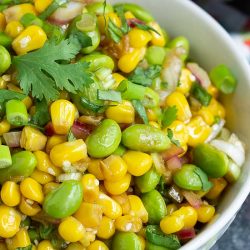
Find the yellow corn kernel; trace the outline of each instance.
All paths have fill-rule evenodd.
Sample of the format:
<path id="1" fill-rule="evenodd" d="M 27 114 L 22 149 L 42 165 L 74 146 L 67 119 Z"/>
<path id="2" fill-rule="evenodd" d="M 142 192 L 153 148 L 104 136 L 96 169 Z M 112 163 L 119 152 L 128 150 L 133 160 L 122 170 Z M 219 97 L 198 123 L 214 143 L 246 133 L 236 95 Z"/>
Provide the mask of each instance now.
<path id="1" fill-rule="evenodd" d="M 36 15 L 37 13 L 33 5 L 32 4 L 24 3 L 25 4 L 20 4 L 12 6 L 4 10 L 3 13 L 5 16 L 7 24 L 8 23 L 12 21 L 19 21 L 22 17 L 24 15 L 28 13 L 30 13 Z"/>
<path id="2" fill-rule="evenodd" d="M 142 152 L 136 151 L 128 151 L 123 155 L 123 159 L 126 163 L 128 168 L 128 172 L 132 175 L 135 176 L 140 176 L 144 174 L 151 168 L 152 164 L 152 157 L 148 154 Z"/>
<path id="3" fill-rule="evenodd" d="M 43 185 L 44 185 L 50 182 L 54 181 L 54 177 L 53 176 L 49 174 L 38 170 L 34 170 L 30 177 L 35 180 L 39 183 Z"/>
<path id="4" fill-rule="evenodd" d="M 167 208 L 167 213 L 165 214 L 170 215 L 178 209 L 176 205 L 177 204 L 171 203 L 173 204 L 169 204 L 165 207 Z"/>
<path id="5" fill-rule="evenodd" d="M 170 234 L 175 233 L 179 231 L 184 228 L 184 223 L 183 219 L 179 216 L 170 215 L 163 218 L 160 222 L 160 227 L 163 232 L 167 234 Z"/>
<path id="6" fill-rule="evenodd" d="M 66 250 L 83 250 L 84 249 L 82 244 L 81 244 L 78 242 L 74 243 L 70 243 L 67 247 Z"/>
<path id="7" fill-rule="evenodd" d="M 4 14 L 1 12 L 0 13 L 0 32 L 3 32 L 5 28 L 6 24 L 6 22 Z"/>
<path id="8" fill-rule="evenodd" d="M 213 217 L 215 213 L 215 208 L 213 206 L 209 205 L 202 205 L 202 206 L 196 209 L 198 216 L 198 221 L 204 223 L 206 223 L 210 221 Z"/>
<path id="9" fill-rule="evenodd" d="M 113 199 L 121 206 L 122 210 L 122 214 L 129 214 L 131 209 L 127 193 L 122 193 L 124 194 L 116 195 L 112 196 L 112 200 Z"/>
<path id="10" fill-rule="evenodd" d="M 225 118 L 226 113 L 225 109 L 216 99 L 212 98 L 207 108 L 209 109 L 211 113 L 215 116 L 219 116 L 221 118 Z"/>
<path id="11" fill-rule="evenodd" d="M 38 203 L 42 203 L 44 198 L 43 191 L 42 193 L 42 188 L 41 184 L 40 184 L 35 180 L 29 177 L 23 180 L 20 185 L 20 190 L 23 196 L 33 201 L 37 201 Z"/>
<path id="12" fill-rule="evenodd" d="M 46 184 L 43 186 L 43 191 L 44 195 L 45 195 L 57 188 L 59 188 L 57 187 L 61 184 L 54 182 L 50 182 Z"/>
<path id="13" fill-rule="evenodd" d="M 12 21 L 10 22 L 6 25 L 5 32 L 7 35 L 13 38 L 15 38 L 22 32 L 24 28 L 22 24 L 18 21 Z"/>
<path id="14" fill-rule="evenodd" d="M 223 178 L 217 178 L 215 179 L 211 179 L 209 180 L 213 183 L 213 187 L 210 190 L 206 195 L 206 198 L 211 199 L 211 200 L 214 199 L 218 198 L 227 185 L 227 181 Z"/>
<path id="15" fill-rule="evenodd" d="M 107 108 L 105 113 L 107 118 L 114 120 L 118 123 L 124 123 L 129 124 L 134 122 L 135 118 L 135 111 L 133 106 L 131 103 L 131 102 L 123 100 L 122 102 L 115 106 L 111 106 Z"/>
<path id="16" fill-rule="evenodd" d="M 115 221 L 115 228 L 120 231 L 125 232 L 139 232 L 141 230 L 142 226 L 142 221 L 139 217 L 130 215 L 125 215 L 118 217 Z"/>
<path id="17" fill-rule="evenodd" d="M 101 192 L 99 194 L 99 198 L 96 203 L 102 206 L 103 214 L 112 219 L 116 219 L 118 217 L 122 215 L 122 209 L 121 207 L 116 201 L 105 194 Z"/>
<path id="18" fill-rule="evenodd" d="M 50 241 L 48 240 L 44 240 L 40 242 L 37 247 L 37 250 L 55 250 Z"/>
<path id="19" fill-rule="evenodd" d="M 151 35 L 152 35 L 152 39 L 151 41 L 152 45 L 161 46 L 159 47 L 164 47 L 166 43 L 166 40 L 161 28 L 157 22 L 153 21 L 147 24 L 158 32 L 157 33 L 154 31 L 150 31 Z"/>
<path id="20" fill-rule="evenodd" d="M 100 238 L 104 239 L 108 239 L 112 237 L 114 235 L 115 231 L 114 220 L 111 219 L 105 216 L 103 216 L 100 224 L 97 231 L 97 236 Z"/>
<path id="21" fill-rule="evenodd" d="M 167 97 L 165 101 L 165 105 L 170 106 L 176 106 L 177 110 L 177 119 L 184 122 L 188 122 L 192 116 L 190 108 L 186 98 L 182 93 L 175 91 Z"/>
<path id="22" fill-rule="evenodd" d="M 0 242 L 0 250 L 8 250 L 7 246 L 6 246 L 5 242 Z"/>
<path id="23" fill-rule="evenodd" d="M 185 124 L 181 121 L 175 120 L 168 128 L 172 130 L 174 139 L 178 140 L 181 146 L 183 146 L 187 144 L 188 140 L 188 130 Z"/>
<path id="24" fill-rule="evenodd" d="M 31 201 L 27 199 L 25 199 L 22 195 L 21 201 L 19 205 L 19 208 L 22 213 L 28 216 L 33 216 L 37 214 L 41 211 L 41 207 L 39 206 L 37 202 Z"/>
<path id="25" fill-rule="evenodd" d="M 131 19 L 135 18 L 135 17 L 132 12 L 128 11 L 127 10 L 124 14 L 126 19 Z"/>
<path id="26" fill-rule="evenodd" d="M 138 237 L 141 243 L 141 250 L 145 250 L 146 246 L 146 243 L 145 238 L 140 235 L 138 235 Z"/>
<path id="27" fill-rule="evenodd" d="M 34 105 L 30 107 L 29 109 L 29 113 L 32 117 L 34 115 L 36 111 L 36 107 Z"/>
<path id="28" fill-rule="evenodd" d="M 68 134 L 69 131 L 74 122 L 76 109 L 74 105 L 69 101 L 67 100 L 59 99 L 51 104 L 50 109 L 51 116 L 53 127 L 56 133 L 59 134 L 65 135 Z"/>
<path id="29" fill-rule="evenodd" d="M 35 8 L 37 11 L 37 12 L 41 13 L 42 12 L 51 4 L 53 0 L 44 0 L 42 1 L 38 0 L 34 0 L 34 4 Z"/>
<path id="30" fill-rule="evenodd" d="M 147 46 L 147 44 L 152 38 L 152 34 L 151 36 L 150 32 L 142 30 L 138 28 L 134 28 L 130 30 L 128 34 L 130 46 L 134 48 L 141 48 Z"/>
<path id="31" fill-rule="evenodd" d="M 211 127 L 207 124 L 205 122 L 201 116 L 197 116 L 193 118 L 192 118 L 190 122 L 187 125 L 187 127 L 189 135 L 188 141 L 188 145 L 194 147 L 201 143 L 205 142 L 206 138 L 207 139 L 211 132 Z"/>
<path id="32" fill-rule="evenodd" d="M 117 14 L 113 12 L 109 12 L 111 13 L 106 13 L 108 14 L 98 16 L 98 20 L 97 18 L 98 23 L 98 27 L 101 33 L 101 34 L 105 34 L 105 33 L 107 29 L 109 20 L 111 20 L 116 26 L 121 27 L 121 21 Z"/>
<path id="33" fill-rule="evenodd" d="M 47 137 L 41 132 L 37 129 L 34 128 L 30 126 L 25 126 L 22 131 L 21 136 L 20 142 L 21 148 L 23 148 L 27 150 L 28 151 L 34 151 L 43 150 L 45 147 L 47 141 Z"/>
<path id="34" fill-rule="evenodd" d="M 192 74 L 188 69 L 184 68 L 185 69 L 182 69 L 180 77 L 179 85 L 177 86 L 176 90 L 184 94 L 184 95 L 188 95 L 191 89 L 193 81 L 194 81 L 194 78 Z"/>
<path id="35" fill-rule="evenodd" d="M 147 223 L 148 219 L 148 213 L 143 204 L 141 200 L 138 196 L 134 195 L 128 195 L 128 198 L 130 206 L 130 210 L 129 214 L 133 216 L 141 218 L 141 219 L 143 223 Z"/>
<path id="36" fill-rule="evenodd" d="M 215 86 L 211 84 L 207 89 L 208 93 L 212 95 L 214 98 L 218 98 L 219 92 L 219 91 Z"/>
<path id="37" fill-rule="evenodd" d="M 2 185 L 1 192 L 1 198 L 4 204 L 5 204 L 8 206 L 13 207 L 11 206 L 16 206 L 20 203 L 21 199 L 21 195 L 19 185 L 12 181 L 7 181 Z"/>
<path id="38" fill-rule="evenodd" d="M 7 82 L 2 78 L 4 77 L 0 77 L 0 91 L 2 89 L 6 89 L 7 87 Z M 1 13 L 0 12 L 0 14 L 1 14 Z"/>
<path id="39" fill-rule="evenodd" d="M 18 55 L 26 54 L 26 53 L 40 48 L 43 47 L 43 46 L 47 39 L 47 35 L 46 34 L 41 27 L 34 25 L 30 25 L 32 26 L 29 26 L 24 30 L 16 37 L 12 43 L 12 47 Z"/>
<path id="40" fill-rule="evenodd" d="M 49 154 L 52 148 L 57 145 L 63 143 L 67 141 L 67 139 L 65 135 L 54 135 L 50 137 L 49 136 L 46 146 L 46 153 Z"/>
<path id="41" fill-rule="evenodd" d="M 91 242 L 95 241 L 96 236 L 94 231 L 87 231 L 85 234 L 84 238 L 79 241 L 81 244 L 84 250 L 91 244 Z"/>
<path id="42" fill-rule="evenodd" d="M 115 84 L 113 88 L 114 89 L 116 89 L 122 81 L 126 79 L 124 76 L 118 73 L 113 73 L 112 75 L 115 80 Z"/>
<path id="43" fill-rule="evenodd" d="M 92 174 L 99 180 L 104 180 L 103 171 L 102 173 L 101 164 L 101 160 L 97 159 L 91 159 L 90 163 L 88 165 L 88 172 Z"/>
<path id="44" fill-rule="evenodd" d="M 102 241 L 96 240 L 90 244 L 87 248 L 87 250 L 109 250 L 109 249 Z"/>
<path id="45" fill-rule="evenodd" d="M 131 175 L 127 173 L 123 178 L 119 180 L 114 182 L 112 181 L 104 181 L 104 185 L 106 189 L 110 194 L 115 195 L 119 195 L 127 191 L 130 185 L 131 179 Z"/>
<path id="46" fill-rule="evenodd" d="M 68 162 L 73 163 L 87 158 L 87 152 L 86 145 L 82 139 L 78 139 L 78 140 L 67 142 L 54 146 L 50 152 L 50 158 L 53 164 L 60 167 L 64 164 Z"/>
<path id="47" fill-rule="evenodd" d="M 110 155 L 110 156 L 101 162 L 101 167 L 105 180 L 112 181 L 117 181 L 121 179 L 125 176 L 126 173 L 128 168 L 126 163 L 125 162 L 120 156 L 116 155 Z"/>
<path id="48" fill-rule="evenodd" d="M 26 96 L 22 101 L 25 105 L 28 111 L 31 107 L 32 107 L 33 103 L 32 99 L 28 96 Z"/>
<path id="49" fill-rule="evenodd" d="M 55 166 L 51 161 L 49 157 L 49 155 L 42 151 L 35 151 L 34 154 L 36 158 L 37 162 L 37 164 L 36 168 L 41 171 L 49 174 L 53 176 L 57 176 L 61 174 L 62 173 L 61 169 Z"/>
<path id="50" fill-rule="evenodd" d="M 147 111 L 147 114 L 148 120 L 151 121 L 157 122 L 158 121 L 158 117 L 155 111 L 151 109 L 147 109 L 146 113 Z"/>
<path id="51" fill-rule="evenodd" d="M 4 205 L 0 205 L 0 237 L 7 238 L 13 237 L 19 230 L 19 228 L 21 220 L 21 215 L 13 208 L 8 207 Z"/>
<path id="52" fill-rule="evenodd" d="M 81 224 L 82 223 L 73 217 L 71 216 L 66 218 L 59 224 L 58 231 L 60 235 L 65 241 L 72 242 L 76 242 L 80 240 L 84 237 L 85 231 L 86 233 L 84 226 Z"/>
<path id="53" fill-rule="evenodd" d="M 97 178 L 94 175 L 90 174 L 86 174 L 82 177 L 81 181 L 83 188 L 83 196 L 85 201 L 88 202 L 93 203 L 98 199 L 99 195 L 99 182 Z"/>
<path id="54" fill-rule="evenodd" d="M 6 120 L 5 119 L 1 121 L 0 124 L 0 136 L 1 136 L 5 133 L 9 132 L 9 131 L 11 127 L 10 123 Z"/>
<path id="55" fill-rule="evenodd" d="M 145 48 L 141 48 L 139 49 L 135 49 L 129 53 L 122 56 L 120 58 L 118 62 L 118 66 L 121 71 L 125 73 L 129 73 L 135 69 L 138 64 L 143 58 L 145 54 L 146 50 Z"/>
<path id="56" fill-rule="evenodd" d="M 176 211 L 173 212 L 171 216 L 179 216 L 183 219 L 184 225 L 185 228 L 189 228 L 194 227 L 197 222 L 198 215 L 196 210 L 193 207 L 189 206 L 184 206 L 182 207 Z"/>
<path id="57" fill-rule="evenodd" d="M 29 235 L 27 231 L 27 229 L 23 228 L 22 227 L 12 239 L 7 239 L 6 243 L 7 243 L 8 248 L 11 249 L 24 248 L 30 245 L 31 243 Z M 9 248 L 9 244 L 11 247 Z"/>
<path id="58" fill-rule="evenodd" d="M 102 217 L 102 206 L 98 204 L 95 204 L 86 202 L 82 202 L 82 204 L 74 215 L 74 217 L 78 220 L 87 228 L 98 228 L 99 224 L 100 225 Z"/>
<path id="59" fill-rule="evenodd" d="M 159 123 L 153 121 L 149 121 L 149 125 L 156 128 L 161 129 L 161 127 Z"/>
<path id="60" fill-rule="evenodd" d="M 201 107 L 201 109 L 196 113 L 193 115 L 198 115 L 202 117 L 205 122 L 209 125 L 212 125 L 213 124 L 215 120 L 215 116 L 213 115 L 208 107 L 203 107 L 205 106 Z"/>

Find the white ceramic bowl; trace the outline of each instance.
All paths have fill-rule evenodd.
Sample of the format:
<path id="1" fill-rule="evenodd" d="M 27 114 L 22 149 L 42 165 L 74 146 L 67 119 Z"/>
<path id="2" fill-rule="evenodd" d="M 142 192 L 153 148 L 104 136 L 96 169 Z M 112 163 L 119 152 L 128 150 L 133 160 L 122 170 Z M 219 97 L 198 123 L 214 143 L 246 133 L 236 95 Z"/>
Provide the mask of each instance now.
<path id="1" fill-rule="evenodd" d="M 239 84 L 236 93 L 230 97 L 223 98 L 223 101 L 227 108 L 227 125 L 232 131 L 236 132 L 247 145 L 250 141 L 250 114 L 249 110 L 250 106 L 250 69 L 245 59 L 224 29 L 211 17 L 189 0 L 138 0 L 134 1 L 124 0 L 120 1 L 114 0 L 113 2 L 133 2 L 143 6 L 152 13 L 158 22 L 168 31 L 171 36 L 184 35 L 189 39 L 191 46 L 191 57 L 203 67 L 208 70 L 219 64 L 225 64 L 229 66 L 237 78 Z M 237 183 L 231 187 L 223 197 L 217 211 L 218 215 L 197 237 L 182 247 L 181 250 L 196 250 L 209 249 L 227 229 L 246 198 L 250 190 L 250 153 L 247 147 L 247 153 L 246 162 L 243 167 L 241 176 Z"/>

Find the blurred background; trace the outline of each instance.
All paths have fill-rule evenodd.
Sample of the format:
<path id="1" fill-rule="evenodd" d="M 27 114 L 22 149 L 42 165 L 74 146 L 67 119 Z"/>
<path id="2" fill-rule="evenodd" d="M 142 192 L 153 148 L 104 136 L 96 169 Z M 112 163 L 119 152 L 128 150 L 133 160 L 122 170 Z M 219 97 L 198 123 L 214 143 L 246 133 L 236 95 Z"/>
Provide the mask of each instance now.
<path id="1" fill-rule="evenodd" d="M 211 15 L 229 32 L 236 43 L 239 49 L 248 60 L 250 64 L 250 0 L 192 0 L 195 2 L 208 12 Z M 211 250 L 237 250 L 250 249 L 250 196 L 249 196 L 234 221 L 226 232 L 220 240 L 216 244 Z"/>

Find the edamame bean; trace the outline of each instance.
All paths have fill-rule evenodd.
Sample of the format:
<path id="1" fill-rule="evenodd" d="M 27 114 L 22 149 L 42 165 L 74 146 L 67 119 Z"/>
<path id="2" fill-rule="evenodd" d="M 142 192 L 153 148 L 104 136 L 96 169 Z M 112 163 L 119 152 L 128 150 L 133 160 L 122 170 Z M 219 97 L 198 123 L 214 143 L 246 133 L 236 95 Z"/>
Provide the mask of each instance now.
<path id="1" fill-rule="evenodd" d="M 122 136 L 122 142 L 124 146 L 130 149 L 135 150 L 146 152 L 154 152 L 163 151 L 169 148 L 171 144 L 170 140 L 169 139 L 165 133 L 160 130 L 149 125 L 143 124 L 136 124 L 129 127 L 123 131 Z"/>
<path id="2" fill-rule="evenodd" d="M 86 7 L 88 11 L 88 12 L 93 13 L 95 13 L 97 15 L 103 15 L 103 13 L 107 14 L 108 13 L 113 12 L 113 8 L 111 4 L 106 3 L 106 7 L 104 4 L 104 2 L 96 2 L 94 3 L 88 4 Z"/>
<path id="3" fill-rule="evenodd" d="M 160 180 L 161 176 L 162 175 L 158 174 L 154 168 L 151 168 L 150 170 L 143 175 L 135 178 L 135 182 L 137 187 L 139 188 L 140 192 L 144 193 L 149 192 L 155 189 L 155 188 L 158 184 Z"/>
<path id="4" fill-rule="evenodd" d="M 178 36 L 180 37 L 177 37 L 170 41 L 170 43 L 168 45 L 169 48 L 182 48 L 183 50 L 183 55 L 182 53 L 181 57 L 184 62 L 187 58 L 189 54 L 190 47 L 189 42 L 190 41 L 186 40 L 188 39 L 182 36 Z"/>
<path id="5" fill-rule="evenodd" d="M 0 45 L 0 63 L 1 61 L 0 66 L 0 75 L 4 73 L 10 66 L 11 62 L 11 58 L 9 53 L 7 49 L 6 51 L 6 48 Z"/>
<path id="6" fill-rule="evenodd" d="M 78 181 L 74 180 L 70 180 L 62 183 L 59 187 L 48 193 L 44 200 L 43 207 L 44 211 L 49 215 L 55 218 L 64 218 L 71 215 L 77 211 L 81 204 L 83 196 L 83 192 L 81 183 Z"/>
<path id="7" fill-rule="evenodd" d="M 121 139 L 121 131 L 119 126 L 114 120 L 108 119 L 104 119 L 101 123 L 86 140 L 88 154 L 93 157 L 98 158 L 100 158 L 108 156 L 114 152 L 116 150 L 120 143 Z"/>
<path id="8" fill-rule="evenodd" d="M 144 205 L 148 213 L 148 220 L 149 224 L 159 224 L 160 220 L 167 215 L 167 210 L 165 202 L 163 198 L 160 193 L 156 190 L 153 190 L 149 192 L 144 194 L 143 194 L 141 198 Z"/>
<path id="9" fill-rule="evenodd" d="M 0 32 L 0 45 L 4 46 L 5 47 L 9 47 L 11 44 L 13 39 L 3 32 Z"/>
<path id="10" fill-rule="evenodd" d="M 117 149 L 113 152 L 114 155 L 123 156 L 125 154 L 126 150 L 126 149 L 123 145 L 119 145 Z"/>
<path id="11" fill-rule="evenodd" d="M 135 233 L 129 232 L 117 232 L 114 236 L 112 241 L 112 245 L 111 250 L 142 250 L 142 246 L 139 238 Z"/>
<path id="12" fill-rule="evenodd" d="M 9 168 L 0 169 L 0 182 L 1 184 L 6 181 L 9 180 L 18 180 L 22 179 L 31 175 L 35 168 L 37 164 L 37 162 L 36 158 L 32 152 L 28 151 L 21 151 L 12 155 L 12 164 Z"/>
<path id="13" fill-rule="evenodd" d="M 95 71 L 99 69 L 99 68 L 103 68 L 103 67 L 111 69 L 113 72 L 114 66 L 114 62 L 112 58 L 106 55 L 102 54 L 98 54 L 94 53 L 96 54 L 90 54 L 83 57 L 80 61 L 83 62 L 88 62 L 89 64 L 89 70 L 91 71 Z"/>
<path id="14" fill-rule="evenodd" d="M 228 158 L 225 153 L 222 152 L 210 145 L 203 143 L 205 144 L 201 144 L 194 148 L 193 155 L 194 159 L 194 163 L 208 174 L 208 176 L 215 178 L 223 177 L 227 172 L 228 170 L 229 161 Z"/>
<path id="15" fill-rule="evenodd" d="M 148 46 L 145 57 L 149 64 L 154 64 L 162 65 L 166 54 L 165 48 L 157 46 L 150 46 L 149 48 Z"/>
<path id="16" fill-rule="evenodd" d="M 156 245 L 153 244 L 147 241 L 146 243 L 146 247 L 145 250 L 171 250 L 168 248 Z"/>
<path id="17" fill-rule="evenodd" d="M 86 32 L 86 35 L 90 37 L 92 41 L 92 45 L 84 48 L 82 48 L 81 52 L 85 54 L 88 54 L 92 52 L 99 46 L 100 42 L 100 33 L 98 28 L 97 28 L 93 31 Z"/>
<path id="18" fill-rule="evenodd" d="M 150 88 L 147 87 L 145 91 L 145 95 L 142 101 L 144 107 L 149 108 L 154 108 L 158 106 L 159 106 L 160 99 L 159 94 L 155 92 L 155 91 Z"/>

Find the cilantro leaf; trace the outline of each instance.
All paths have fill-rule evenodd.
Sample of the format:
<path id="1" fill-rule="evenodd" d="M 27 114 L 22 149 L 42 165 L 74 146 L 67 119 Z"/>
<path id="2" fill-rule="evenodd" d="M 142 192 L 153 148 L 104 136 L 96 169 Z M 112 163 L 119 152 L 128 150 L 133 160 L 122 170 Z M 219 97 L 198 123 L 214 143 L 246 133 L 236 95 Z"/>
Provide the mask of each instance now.
<path id="1" fill-rule="evenodd" d="M 54 226 L 49 224 L 40 224 L 39 227 L 39 232 L 41 239 L 47 240 L 45 239 L 50 239 L 51 233 L 53 232 L 54 228 Z"/>
<path id="2" fill-rule="evenodd" d="M 148 25 L 141 22 L 139 22 L 136 20 L 132 20 L 134 19 L 130 20 L 132 24 L 136 26 L 138 28 L 142 30 L 148 31 L 152 31 L 158 34 L 159 36 L 160 34 L 160 33 L 152 27 Z"/>
<path id="3" fill-rule="evenodd" d="M 2 102 L 13 99 L 23 100 L 26 96 L 26 95 L 19 92 L 3 89 L 1 89 L 0 92 L 0 102 Z"/>
<path id="4" fill-rule="evenodd" d="M 145 124 L 148 124 L 149 123 L 145 108 L 144 107 L 141 101 L 139 100 L 132 100 L 132 104 L 135 109 L 139 115 L 142 119 Z"/>
<path id="5" fill-rule="evenodd" d="M 202 185 L 203 192 L 204 190 L 205 192 L 212 188 L 213 184 L 209 181 L 207 175 L 198 167 L 196 167 L 194 171 L 194 173 L 198 175 L 201 181 Z"/>
<path id="6" fill-rule="evenodd" d="M 173 131 L 172 130 L 168 128 L 167 131 L 167 135 L 171 142 L 178 147 L 180 147 L 180 142 L 178 140 L 174 139 L 173 135 Z"/>
<path id="7" fill-rule="evenodd" d="M 92 40 L 86 33 L 82 32 L 76 28 L 71 31 L 71 38 L 73 37 L 77 39 L 80 44 L 82 48 L 85 48 L 89 46 L 92 46 Z"/>
<path id="8" fill-rule="evenodd" d="M 62 41 L 58 45 L 52 42 L 48 42 L 39 50 L 23 55 L 14 57 L 13 62 L 17 70 L 17 77 L 20 82 L 20 86 L 26 95 L 31 91 L 32 92 L 32 96 L 40 100 L 44 98 L 48 101 L 57 99 L 59 93 L 58 89 L 64 89 L 72 93 L 83 90 L 84 86 L 93 82 L 91 76 L 87 70 L 88 68 L 88 63 L 83 62 L 79 62 L 72 64 L 59 64 L 59 61 L 68 61 L 74 58 L 81 48 L 78 40 L 73 37 L 70 38 Z"/>
<path id="9" fill-rule="evenodd" d="M 191 90 L 192 95 L 204 106 L 208 106 L 212 98 L 212 96 L 208 93 L 206 89 L 201 86 L 200 84 L 195 82 L 193 85 L 192 89 Z"/>
<path id="10" fill-rule="evenodd" d="M 162 116 L 162 123 L 163 127 L 166 127 L 172 124 L 175 119 L 176 121 L 178 109 L 177 110 L 176 106 L 172 106 L 170 107 L 169 107 L 163 111 Z"/>
<path id="11" fill-rule="evenodd" d="M 148 69 L 144 69 L 141 67 L 137 67 L 133 73 L 128 77 L 129 80 L 136 84 L 139 84 L 145 86 L 149 86 L 152 84 L 152 80 L 159 76 L 161 71 L 161 66 L 157 65 L 152 65 L 147 68 Z"/>
<path id="12" fill-rule="evenodd" d="M 17 250 L 32 250 L 32 245 L 31 245 L 24 247 L 19 247 L 15 249 Z"/>
<path id="13" fill-rule="evenodd" d="M 67 139 L 69 140 L 67 141 L 75 141 L 76 139 L 76 138 L 73 133 L 71 129 L 70 128 Z"/>

